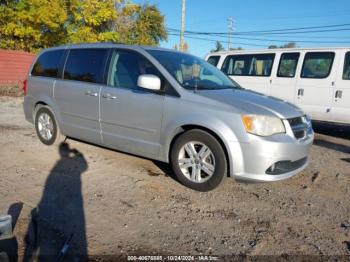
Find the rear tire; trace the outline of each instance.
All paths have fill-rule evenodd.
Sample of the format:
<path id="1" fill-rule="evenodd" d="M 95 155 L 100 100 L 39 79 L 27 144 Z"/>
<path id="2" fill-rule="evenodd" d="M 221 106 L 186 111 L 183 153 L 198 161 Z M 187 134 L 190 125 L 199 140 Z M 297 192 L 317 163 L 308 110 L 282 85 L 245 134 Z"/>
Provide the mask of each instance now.
<path id="1" fill-rule="evenodd" d="M 61 133 L 58 125 L 54 115 L 51 109 L 47 106 L 38 106 L 40 107 L 36 109 L 35 116 L 35 127 L 37 135 L 39 139 L 43 144 L 48 145 L 57 145 L 64 141 L 65 137 Z"/>
<path id="2" fill-rule="evenodd" d="M 184 185 L 195 190 L 204 192 L 212 190 L 220 185 L 227 175 L 227 162 L 225 152 L 221 145 L 214 136 L 200 129 L 193 129 L 184 133 L 177 138 L 171 150 L 171 164 L 174 172 L 179 181 Z"/>

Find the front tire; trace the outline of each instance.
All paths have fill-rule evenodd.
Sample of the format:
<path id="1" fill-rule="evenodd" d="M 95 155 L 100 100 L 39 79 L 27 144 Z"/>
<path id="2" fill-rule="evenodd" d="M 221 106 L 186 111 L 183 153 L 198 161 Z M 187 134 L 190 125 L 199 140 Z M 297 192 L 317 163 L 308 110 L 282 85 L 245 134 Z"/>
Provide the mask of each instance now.
<path id="1" fill-rule="evenodd" d="M 39 139 L 42 143 L 46 145 L 50 145 L 59 144 L 65 138 L 61 134 L 56 120 L 50 108 L 46 106 L 41 106 L 36 110 L 35 117 L 35 127 L 37 135 Z"/>
<path id="2" fill-rule="evenodd" d="M 218 186 L 223 181 L 227 174 L 227 162 L 225 153 L 221 145 L 214 136 L 200 129 L 193 129 L 184 133 L 177 138 L 171 150 L 171 162 L 174 173 L 180 182 L 184 185 L 195 190 L 204 192 L 212 190 Z"/>

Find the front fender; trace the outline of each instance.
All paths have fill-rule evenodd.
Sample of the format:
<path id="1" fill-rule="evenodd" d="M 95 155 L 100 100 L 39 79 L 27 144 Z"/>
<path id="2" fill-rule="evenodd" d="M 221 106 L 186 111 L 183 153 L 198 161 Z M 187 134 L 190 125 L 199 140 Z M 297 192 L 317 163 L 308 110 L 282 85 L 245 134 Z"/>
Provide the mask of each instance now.
<path id="1" fill-rule="evenodd" d="M 224 145 L 229 159 L 231 175 L 233 169 L 231 165 L 233 162 L 232 155 L 232 151 L 239 153 L 236 155 L 241 156 L 241 151 L 236 134 L 235 134 L 231 128 L 218 118 L 211 117 L 205 116 L 198 114 L 184 114 L 184 115 L 176 117 L 174 121 L 167 122 L 162 131 L 161 136 L 162 152 L 160 152 L 160 158 L 164 161 L 169 163 L 169 153 L 171 145 L 175 137 L 180 133 L 184 131 L 183 127 L 188 125 L 195 126 L 199 128 L 207 129 L 216 134 L 220 138 Z M 235 147 L 233 151 L 233 146 Z"/>

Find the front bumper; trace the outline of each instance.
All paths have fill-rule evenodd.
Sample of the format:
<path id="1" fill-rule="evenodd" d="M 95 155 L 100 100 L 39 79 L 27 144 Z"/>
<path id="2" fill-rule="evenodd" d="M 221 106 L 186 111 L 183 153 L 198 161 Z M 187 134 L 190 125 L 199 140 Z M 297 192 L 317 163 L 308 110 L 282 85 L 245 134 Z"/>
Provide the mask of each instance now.
<path id="1" fill-rule="evenodd" d="M 232 176 L 239 180 L 272 181 L 276 181 L 286 179 L 302 171 L 308 164 L 308 157 L 311 146 L 313 142 L 314 134 L 312 128 L 310 127 L 306 137 L 301 140 L 296 139 L 292 134 L 281 134 L 268 137 L 261 137 L 249 134 L 249 143 L 232 142 L 230 147 L 231 155 L 231 176 Z"/>

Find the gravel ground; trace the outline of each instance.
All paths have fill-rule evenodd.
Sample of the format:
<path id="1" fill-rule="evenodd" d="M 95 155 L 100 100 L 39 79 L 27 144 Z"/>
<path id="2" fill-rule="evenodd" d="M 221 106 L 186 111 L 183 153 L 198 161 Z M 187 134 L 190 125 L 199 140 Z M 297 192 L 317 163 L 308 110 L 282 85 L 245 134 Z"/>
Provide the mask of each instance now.
<path id="1" fill-rule="evenodd" d="M 320 125 L 316 126 L 318 133 L 311 151 L 311 159 L 309 167 L 301 173 L 285 181 L 270 183 L 239 183 L 229 177 L 218 189 L 208 193 L 199 193 L 186 188 L 174 179 L 168 165 L 68 139 L 66 148 L 49 147 L 42 145 L 36 137 L 33 127 L 24 120 L 21 98 L 0 97 L 0 214 L 18 214 L 21 210 L 14 232 L 14 238 L 9 241 L 17 247 L 12 255 L 22 260 L 24 253 L 38 255 L 25 244 L 33 242 L 34 231 L 39 233 L 40 254 L 49 255 L 48 262 L 57 255 L 67 237 L 73 234 L 68 260 L 88 255 L 96 260 L 106 260 L 127 255 L 216 255 L 230 259 L 232 255 L 249 256 L 274 255 L 269 258 L 291 258 L 296 255 L 308 255 L 302 258 L 318 259 L 322 256 L 339 256 L 342 261 L 350 258 L 350 128 Z M 0 246 L 7 243 L 0 241 Z"/>

